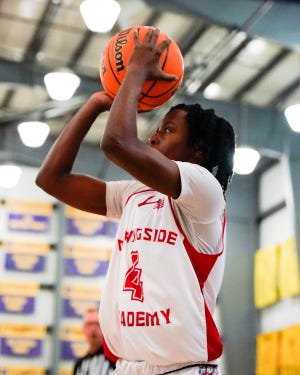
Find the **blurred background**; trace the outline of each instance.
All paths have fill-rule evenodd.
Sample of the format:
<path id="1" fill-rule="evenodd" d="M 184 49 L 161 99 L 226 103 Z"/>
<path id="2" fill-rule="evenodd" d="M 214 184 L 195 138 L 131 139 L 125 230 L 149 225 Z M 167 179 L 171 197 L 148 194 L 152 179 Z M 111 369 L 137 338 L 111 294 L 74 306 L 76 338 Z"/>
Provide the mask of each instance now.
<path id="1" fill-rule="evenodd" d="M 77 233 L 67 232 L 67 222 L 77 216 L 66 212 L 63 206 L 36 188 L 34 180 L 38 168 L 57 135 L 91 93 L 102 89 L 99 74 L 100 61 L 104 48 L 112 36 L 120 31 L 136 25 L 153 25 L 170 35 L 178 44 L 183 55 L 185 71 L 182 85 L 169 101 L 154 111 L 139 115 L 138 132 L 141 139 L 146 141 L 169 107 L 180 102 L 192 103 L 199 102 L 205 108 L 212 108 L 232 123 L 237 134 L 238 151 L 235 162 L 235 174 L 228 193 L 228 257 L 224 283 L 218 304 L 217 319 L 224 339 L 223 374 L 300 374 L 300 301 L 299 296 L 300 206 L 300 3 L 296 0 L 184 0 L 105 0 L 0 0 L 0 200 L 1 271 L 0 298 L 7 297 L 4 290 L 16 290 L 16 285 L 8 286 L 7 282 L 30 280 L 42 285 L 42 298 L 35 297 L 39 308 L 28 315 L 2 306 L 0 310 L 0 335 L 0 374 L 30 369 L 32 374 L 69 374 L 72 358 L 61 354 L 62 335 L 70 345 L 80 341 L 76 335 L 81 313 L 62 317 L 64 281 L 74 281 L 60 265 L 65 262 L 66 254 L 59 250 L 79 239 L 84 245 L 93 247 L 100 242 L 105 248 L 111 246 L 112 224 L 108 223 L 102 231 L 88 234 L 84 231 Z M 74 170 L 111 180 L 131 178 L 101 155 L 98 147 L 106 122 L 105 114 L 98 119 L 86 137 Z M 39 274 L 7 267 L 7 255 L 14 253 L 7 244 L 11 241 L 31 242 L 37 239 L 49 245 L 50 268 Z M 24 324 L 42 323 L 46 331 L 35 333 L 44 342 L 39 355 L 32 357 L 4 350 L 8 336 L 27 339 L 28 326 L 17 326 Z M 35 210 L 31 204 L 37 201 L 52 206 L 46 216 L 52 224 L 50 231 L 37 233 L 28 221 L 34 222 Z M 77 275 L 79 282 L 90 285 L 105 277 L 105 267 L 99 274 Z M 22 213 L 21 230 L 9 226 L 12 213 Z M 108 262 L 105 250 L 101 259 L 96 258 L 95 262 Z M 10 201 L 25 202 L 30 206 L 18 204 L 16 209 Z M 45 206 L 37 210 L 36 216 L 44 212 Z"/>

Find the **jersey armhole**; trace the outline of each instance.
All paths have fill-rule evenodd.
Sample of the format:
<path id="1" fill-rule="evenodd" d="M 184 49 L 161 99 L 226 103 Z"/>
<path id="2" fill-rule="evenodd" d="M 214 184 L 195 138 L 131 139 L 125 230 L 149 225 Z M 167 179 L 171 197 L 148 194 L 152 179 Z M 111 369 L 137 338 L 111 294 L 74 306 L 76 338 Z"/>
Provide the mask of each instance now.
<path id="1" fill-rule="evenodd" d="M 168 198 L 173 217 L 177 227 L 179 231 L 182 235 L 184 237 L 184 241 L 188 243 L 190 248 L 199 253 L 206 255 L 220 255 L 223 253 L 224 249 L 224 239 L 226 224 L 226 212 L 224 208 L 223 216 L 222 231 L 221 235 L 222 243 L 222 247 L 218 253 L 214 254 L 208 254 L 201 252 L 201 249 L 197 249 L 195 248 L 187 237 L 186 234 L 183 229 L 176 213 L 173 205 L 172 200 L 169 196 Z"/>

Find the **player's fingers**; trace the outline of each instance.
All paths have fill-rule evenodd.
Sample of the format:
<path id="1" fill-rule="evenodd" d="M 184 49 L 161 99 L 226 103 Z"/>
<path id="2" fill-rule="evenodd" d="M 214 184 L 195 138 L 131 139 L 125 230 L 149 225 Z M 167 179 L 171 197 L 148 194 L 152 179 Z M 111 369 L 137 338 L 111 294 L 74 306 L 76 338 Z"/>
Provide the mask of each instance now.
<path id="1" fill-rule="evenodd" d="M 144 42 L 148 42 L 151 41 L 153 29 L 152 27 L 148 27 L 147 31 L 144 38 Z"/>
<path id="2" fill-rule="evenodd" d="M 158 48 L 158 52 L 161 53 L 163 52 L 172 41 L 170 38 L 164 40 L 159 44 Z"/>
<path id="3" fill-rule="evenodd" d="M 138 41 L 139 43 L 138 29 L 135 29 L 133 33 L 133 36 L 135 44 L 137 44 Z"/>
<path id="4" fill-rule="evenodd" d="M 144 41 L 147 42 L 151 43 L 155 45 L 159 35 L 160 31 L 158 28 L 153 27 L 149 27 L 147 31 L 145 36 Z"/>
<path id="5" fill-rule="evenodd" d="M 160 34 L 160 30 L 158 28 L 154 28 L 153 31 L 151 41 L 154 43 L 152 44 L 156 44 L 156 42 Z"/>
<path id="6" fill-rule="evenodd" d="M 178 76 L 177 75 L 162 73 L 162 75 L 160 77 L 161 80 L 168 81 L 173 81 L 178 80 Z"/>

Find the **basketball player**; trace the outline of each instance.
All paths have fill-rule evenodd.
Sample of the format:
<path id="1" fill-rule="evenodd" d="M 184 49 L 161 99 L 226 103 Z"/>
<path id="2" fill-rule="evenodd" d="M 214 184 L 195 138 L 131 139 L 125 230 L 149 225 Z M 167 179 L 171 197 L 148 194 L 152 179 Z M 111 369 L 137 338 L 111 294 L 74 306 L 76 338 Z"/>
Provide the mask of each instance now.
<path id="1" fill-rule="evenodd" d="M 114 250 L 110 262 L 100 308 L 101 323 L 106 351 L 117 360 L 115 374 L 130 375 L 195 374 L 219 374 L 218 361 L 222 353 L 222 344 L 219 333 L 213 318 L 217 297 L 223 277 L 225 253 L 225 193 L 232 174 L 235 139 L 233 128 L 228 122 L 216 115 L 212 109 L 206 110 L 197 104 L 189 105 L 181 104 L 170 109 L 147 144 L 140 141 L 137 136 L 137 98 L 145 81 L 153 79 L 172 80 L 177 78 L 160 71 L 159 57 L 170 41 L 164 41 L 157 45 L 158 29 L 150 28 L 142 42 L 135 33 L 135 47 L 128 64 L 126 76 L 113 102 L 104 92 L 93 94 L 64 129 L 44 161 L 37 178 L 37 184 L 47 192 L 62 201 L 79 209 L 120 219 Z M 89 176 L 72 173 L 72 167 L 83 139 L 99 114 L 110 109 L 109 117 L 100 148 L 110 160 L 130 174 L 135 180 L 123 181 L 103 181 Z"/>
<path id="2" fill-rule="evenodd" d="M 104 357 L 102 333 L 99 323 L 98 316 L 98 309 L 94 308 L 91 308 L 86 311 L 84 315 L 83 326 L 83 332 L 88 344 L 88 353 L 84 356 L 80 358 L 75 362 L 73 374 L 76 375 L 111 375 L 115 368 L 115 364 Z"/>

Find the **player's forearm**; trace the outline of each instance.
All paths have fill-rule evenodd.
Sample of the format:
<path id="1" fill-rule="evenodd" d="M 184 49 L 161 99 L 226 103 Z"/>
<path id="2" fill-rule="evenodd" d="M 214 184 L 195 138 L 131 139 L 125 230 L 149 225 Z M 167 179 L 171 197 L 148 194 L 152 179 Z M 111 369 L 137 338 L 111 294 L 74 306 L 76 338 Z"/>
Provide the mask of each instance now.
<path id="1" fill-rule="evenodd" d="M 117 163 L 118 158 L 122 158 L 124 152 L 130 152 L 130 147 L 137 142 L 139 142 L 137 135 L 137 121 L 136 117 L 137 113 L 137 105 L 138 97 L 140 94 L 144 80 L 140 75 L 133 71 L 127 74 L 112 105 L 109 116 L 105 132 L 102 140 L 101 149 L 103 150 L 107 157 Z"/>
<path id="2" fill-rule="evenodd" d="M 71 171 L 81 144 L 83 140 L 99 113 L 105 110 L 93 96 L 92 96 L 74 116 L 63 130 L 53 145 L 45 159 L 41 167 L 36 180 L 37 185 L 47 191 L 51 189 L 51 185 L 58 183 L 59 178 L 64 176 Z"/>

